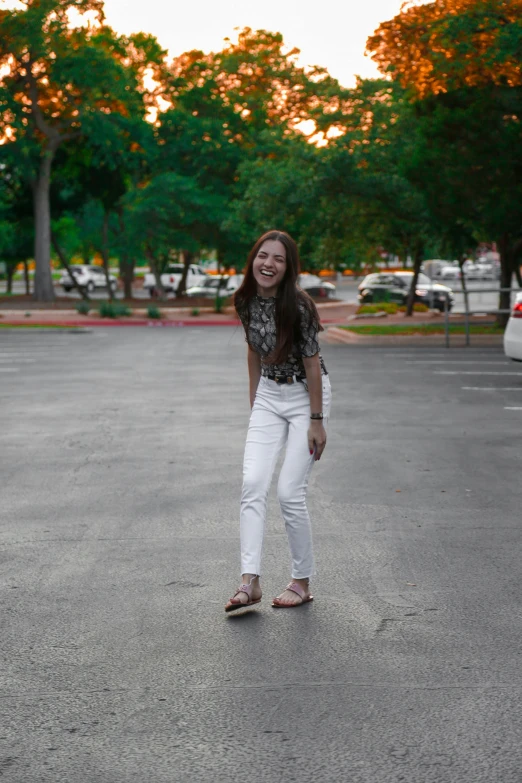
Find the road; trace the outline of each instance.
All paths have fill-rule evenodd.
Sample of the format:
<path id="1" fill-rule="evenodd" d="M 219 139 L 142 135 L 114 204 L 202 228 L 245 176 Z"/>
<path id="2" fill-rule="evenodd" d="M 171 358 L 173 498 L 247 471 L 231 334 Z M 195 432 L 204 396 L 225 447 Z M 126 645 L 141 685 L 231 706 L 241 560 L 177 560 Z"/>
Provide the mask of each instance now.
<path id="1" fill-rule="evenodd" d="M 273 494 L 270 498 L 264 562 L 264 597 L 261 607 L 233 619 L 222 611 L 238 580 L 238 504 L 243 446 L 248 417 L 245 347 L 239 328 L 102 329 L 84 333 L 0 332 L 0 439 L 3 520 L 0 535 L 3 595 L 0 760 L 1 783 L 143 783 L 226 783 L 239 780 L 324 783 L 519 783 L 522 764 L 520 564 L 520 434 L 522 426 L 522 365 L 507 362 L 499 349 L 381 348 L 324 345 L 324 354 L 335 394 L 327 450 L 311 476 L 310 499 L 319 572 L 313 583 L 315 602 L 296 610 L 272 610 L 269 599 L 288 582 L 286 537 Z"/>

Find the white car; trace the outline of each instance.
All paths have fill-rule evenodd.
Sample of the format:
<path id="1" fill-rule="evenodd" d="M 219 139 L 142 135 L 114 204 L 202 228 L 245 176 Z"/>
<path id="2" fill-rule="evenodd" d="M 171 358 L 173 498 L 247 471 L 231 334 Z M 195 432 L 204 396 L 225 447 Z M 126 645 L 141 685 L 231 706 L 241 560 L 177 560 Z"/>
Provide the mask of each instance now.
<path id="1" fill-rule="evenodd" d="M 504 334 L 504 350 L 506 356 L 516 361 L 522 361 L 522 293 L 517 293 L 515 301 Z"/>
<path id="2" fill-rule="evenodd" d="M 201 284 L 193 286 L 187 289 L 186 295 L 190 297 L 201 297 L 216 298 L 218 294 L 223 298 L 233 295 L 239 288 L 244 278 L 244 275 L 234 275 L 228 276 L 224 275 L 209 275 L 203 280 Z"/>
<path id="3" fill-rule="evenodd" d="M 78 283 L 87 290 L 89 294 L 93 293 L 96 288 L 107 288 L 107 282 L 105 272 L 102 267 L 93 265 L 71 265 L 71 269 Z M 65 292 L 70 292 L 74 286 L 73 280 L 67 271 L 63 271 L 62 275 L 57 283 L 62 286 Z M 110 286 L 113 294 L 116 292 L 118 285 L 117 278 L 113 275 L 109 275 Z"/>
<path id="4" fill-rule="evenodd" d="M 331 298 L 335 297 L 336 287 L 333 283 L 326 281 L 315 275 L 306 273 L 301 273 L 298 278 L 298 285 L 312 297 L 325 298 Z"/>
<path id="5" fill-rule="evenodd" d="M 458 264 L 450 264 L 443 267 L 440 272 L 440 278 L 444 280 L 459 280 L 461 277 L 461 273 Z"/>
<path id="6" fill-rule="evenodd" d="M 160 275 L 161 282 L 166 293 L 175 293 L 179 285 L 184 269 L 184 264 L 170 264 L 165 271 Z M 202 284 L 208 277 L 207 271 L 202 267 L 196 264 L 190 264 L 187 275 L 186 288 L 188 289 L 196 285 Z M 148 291 L 151 297 L 157 296 L 155 275 L 151 272 L 144 275 L 143 288 Z"/>

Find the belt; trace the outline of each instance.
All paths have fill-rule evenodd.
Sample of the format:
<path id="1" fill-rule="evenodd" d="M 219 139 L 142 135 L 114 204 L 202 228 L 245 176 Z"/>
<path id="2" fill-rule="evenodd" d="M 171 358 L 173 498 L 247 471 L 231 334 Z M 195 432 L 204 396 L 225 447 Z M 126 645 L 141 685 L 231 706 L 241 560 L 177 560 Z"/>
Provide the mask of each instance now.
<path id="1" fill-rule="evenodd" d="M 302 377 L 297 376 L 275 375 L 268 375 L 264 377 L 266 377 L 270 380 L 274 381 L 278 384 L 292 384 L 295 382 L 300 382 L 302 383 L 305 379 Z"/>

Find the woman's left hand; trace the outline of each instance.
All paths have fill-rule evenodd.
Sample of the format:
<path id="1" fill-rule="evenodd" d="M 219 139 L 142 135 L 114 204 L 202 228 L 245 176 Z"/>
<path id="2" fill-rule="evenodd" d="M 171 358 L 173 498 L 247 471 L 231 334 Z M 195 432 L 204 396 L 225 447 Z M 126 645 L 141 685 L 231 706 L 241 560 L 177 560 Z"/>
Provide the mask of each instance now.
<path id="1" fill-rule="evenodd" d="M 315 452 L 314 460 L 318 461 L 322 454 L 326 445 L 327 438 L 325 429 L 322 420 L 318 419 L 314 420 L 311 420 L 310 426 L 308 432 L 308 443 L 311 455 Z"/>

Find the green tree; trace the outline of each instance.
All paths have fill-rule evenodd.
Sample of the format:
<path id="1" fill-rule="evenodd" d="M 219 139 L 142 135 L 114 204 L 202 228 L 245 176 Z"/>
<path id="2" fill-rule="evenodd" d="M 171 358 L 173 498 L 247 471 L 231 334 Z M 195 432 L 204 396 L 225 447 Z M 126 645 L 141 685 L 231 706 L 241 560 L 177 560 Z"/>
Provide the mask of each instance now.
<path id="1" fill-rule="evenodd" d="M 444 233 L 456 244 L 467 235 L 479 240 L 496 240 L 501 256 L 501 287 L 510 288 L 514 271 L 520 281 L 519 259 L 522 251 L 521 147 L 522 143 L 522 71 L 520 56 L 522 49 L 522 1 L 518 0 L 436 0 L 428 5 L 406 9 L 391 21 L 383 24 L 369 42 L 369 48 L 380 67 L 409 90 L 416 112 L 417 149 L 410 160 L 409 175 L 424 191 L 431 210 L 446 227 Z M 509 310 L 509 292 L 500 293 L 499 310 Z M 508 315 L 502 314 L 498 320 L 504 324 Z"/>
<path id="2" fill-rule="evenodd" d="M 35 296 L 37 300 L 53 300 L 54 294 L 50 269 L 50 190 L 52 167 L 58 149 L 76 139 L 88 138 L 97 140 L 98 163 L 113 166 L 114 149 L 125 143 L 132 146 L 136 118 L 143 118 L 150 98 L 143 86 L 143 75 L 150 64 L 156 69 L 164 54 L 153 38 L 141 34 L 129 38 L 117 35 L 105 25 L 102 0 L 26 0 L 22 10 L 0 10 L 0 75 L 0 132 L 6 139 L 6 146 L 16 145 L 20 168 L 33 189 L 35 233 Z M 71 24 L 71 11 L 80 14 L 77 25 Z M 91 17 L 88 25 L 81 20 L 87 12 Z"/>
<path id="3" fill-rule="evenodd" d="M 148 260 L 152 271 L 155 276 L 157 290 L 164 296 L 160 276 L 171 259 L 174 250 L 182 248 L 189 253 L 197 252 L 205 242 L 207 228 L 223 219 L 222 202 L 218 195 L 209 190 L 202 189 L 194 179 L 170 172 L 156 176 L 143 187 L 137 187 L 127 193 L 122 200 L 129 241 L 132 241 Z"/>

